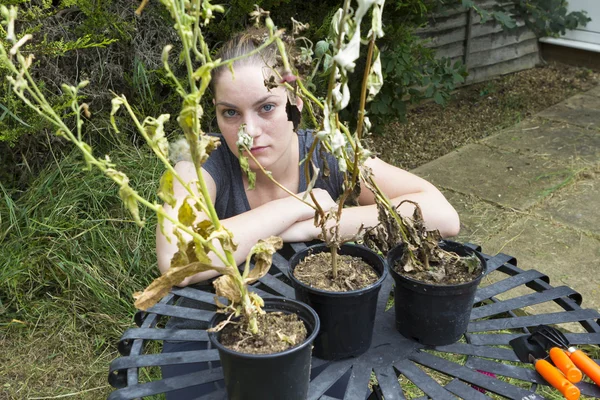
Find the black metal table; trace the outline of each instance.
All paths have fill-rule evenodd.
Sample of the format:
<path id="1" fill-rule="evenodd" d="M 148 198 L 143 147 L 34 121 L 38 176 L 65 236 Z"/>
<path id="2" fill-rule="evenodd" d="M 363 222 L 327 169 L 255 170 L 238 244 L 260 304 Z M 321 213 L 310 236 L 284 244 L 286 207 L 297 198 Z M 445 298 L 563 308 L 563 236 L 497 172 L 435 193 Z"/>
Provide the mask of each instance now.
<path id="1" fill-rule="evenodd" d="M 582 296 L 571 288 L 564 286 L 552 287 L 547 276 L 535 270 L 520 270 L 514 257 L 500 253 L 492 257 L 483 254 L 489 264 L 487 274 L 495 273 L 495 283 L 478 289 L 465 340 L 451 345 L 427 348 L 400 335 L 395 329 L 393 308 L 385 310 L 393 281 L 389 275 L 380 291 L 372 347 L 364 354 L 356 358 L 332 362 L 313 358 L 312 369 L 320 372 L 312 375 L 308 399 L 334 400 L 327 392 L 339 380 L 347 382 L 343 399 L 365 399 L 373 372 L 378 382 L 369 398 L 404 399 L 405 395 L 398 378 L 402 376 L 402 382 L 418 387 L 425 395 L 418 399 L 478 399 L 491 398 L 485 393 L 493 393 L 509 399 L 544 399 L 537 391 L 538 385 L 548 385 L 530 365 L 522 364 L 508 345 L 509 340 L 529 332 L 528 328 L 543 324 L 577 323 L 586 333 L 572 333 L 566 335 L 573 345 L 598 345 L 600 341 L 600 313 L 596 310 L 580 308 Z M 110 394 L 109 399 L 134 399 L 222 379 L 222 371 L 218 367 L 181 376 L 153 381 L 148 373 L 142 375 L 141 370 L 166 365 L 218 361 L 217 349 L 210 349 L 180 353 L 160 354 L 160 347 L 151 343 L 165 340 L 208 342 L 206 331 L 201 329 L 164 329 L 164 319 L 176 317 L 198 321 L 206 327 L 216 309 L 213 293 L 192 288 L 175 288 L 162 301 L 147 311 L 136 314 L 136 323 L 139 327 L 126 330 L 119 343 L 119 350 L 122 355 L 110 364 L 109 383 L 117 389 Z M 287 258 L 278 253 L 274 257 L 272 270 L 253 287 L 262 296 L 277 296 L 294 297 L 294 291 L 287 277 L 289 266 Z M 546 303 L 558 305 L 560 310 L 530 315 L 520 312 L 525 307 Z M 583 395 L 600 398 L 600 387 L 582 382 L 577 384 Z M 195 300 L 205 305 L 204 309 L 194 309 L 173 305 L 181 297 Z M 527 286 L 529 293 L 500 301 L 497 296 L 510 290 Z M 199 399 L 226 399 L 224 390 L 218 390 Z M 531 384 L 528 390 L 525 385 L 517 386 L 500 377 L 514 378 Z M 459 357 L 441 357 L 439 352 L 462 355 L 461 363 L 452 360 Z M 431 370 L 439 371 L 445 379 L 435 379 L 429 374 Z M 300 250 L 305 244 L 294 244 L 293 250 Z M 480 372 L 494 373 L 495 377 Z"/>

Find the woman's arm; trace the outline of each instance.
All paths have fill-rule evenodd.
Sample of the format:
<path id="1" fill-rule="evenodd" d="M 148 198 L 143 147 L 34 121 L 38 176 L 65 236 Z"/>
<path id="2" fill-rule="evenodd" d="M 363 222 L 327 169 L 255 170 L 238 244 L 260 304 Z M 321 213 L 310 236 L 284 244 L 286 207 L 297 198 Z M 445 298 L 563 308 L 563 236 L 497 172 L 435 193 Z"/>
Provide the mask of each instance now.
<path id="1" fill-rule="evenodd" d="M 239 215 L 220 221 L 234 235 L 234 241 L 238 246 L 234 254 L 235 261 L 238 265 L 244 262 L 253 245 L 261 239 L 280 234 L 298 221 L 306 219 L 312 220 L 314 213 L 313 209 L 291 197 L 274 200 Z M 171 244 L 157 226 L 157 234 L 156 245 L 159 270 L 164 274 L 170 267 L 170 263 L 173 256 L 178 250 L 176 237 L 170 234 Z M 174 185 L 174 195 L 177 200 L 175 209 L 166 204 L 164 207 L 170 215 L 177 216 L 178 210 L 188 193 L 180 183 L 175 180 Z M 189 162 L 181 162 L 175 165 L 175 169 L 186 182 L 196 182 L 197 178 L 193 164 Z M 206 271 L 184 280 L 179 286 L 183 286 L 215 277 L 219 274 L 212 271 Z M 208 172 L 202 170 L 203 176 L 213 203 L 216 197 L 216 184 Z M 318 189 L 318 201 L 324 206 L 333 206 L 333 201 L 325 191 Z M 214 254 L 210 252 L 209 256 L 215 265 L 223 265 L 220 259 Z M 168 233 L 172 232 L 173 228 L 172 224 L 167 219 L 163 230 Z M 199 213 L 195 222 L 199 222 L 208 218 L 205 214 Z M 214 245 L 222 251 L 219 243 L 215 240 Z M 197 193 L 196 185 L 192 184 L 192 189 Z M 184 234 L 184 238 L 190 239 L 189 235 Z"/>
<path id="2" fill-rule="evenodd" d="M 379 187 L 391 200 L 392 204 L 396 206 L 403 200 L 410 200 L 416 202 L 420 206 L 427 228 L 431 230 L 437 229 L 444 238 L 457 235 L 460 228 L 459 216 L 455 210 L 435 186 L 423 179 L 409 172 L 393 166 L 377 158 L 367 160 L 366 165 L 372 170 L 375 181 Z M 377 225 L 378 221 L 377 210 L 373 193 L 361 182 L 361 194 L 358 199 L 361 206 L 344 208 L 340 227 L 343 236 L 351 236 L 357 233 L 361 225 L 367 228 Z M 315 239 L 321 231 L 313 225 L 312 220 L 305 220 L 297 223 L 281 234 L 284 241 L 306 241 Z M 404 203 L 399 210 L 402 216 L 412 216 L 415 206 L 409 203 Z"/>

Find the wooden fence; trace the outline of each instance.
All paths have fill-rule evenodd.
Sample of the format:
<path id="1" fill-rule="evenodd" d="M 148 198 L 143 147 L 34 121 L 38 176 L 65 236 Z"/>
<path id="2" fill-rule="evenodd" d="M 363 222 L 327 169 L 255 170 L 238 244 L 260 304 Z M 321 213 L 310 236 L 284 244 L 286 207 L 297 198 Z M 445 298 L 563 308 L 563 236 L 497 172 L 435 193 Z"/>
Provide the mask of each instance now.
<path id="1" fill-rule="evenodd" d="M 507 30 L 493 20 L 482 23 L 480 16 L 472 10 L 468 11 L 463 9 L 450 12 L 440 15 L 432 16 L 429 25 L 419 29 L 416 34 L 423 39 L 426 47 L 436 48 L 436 57 L 447 57 L 454 61 L 462 60 L 467 67 L 469 74 L 466 83 L 474 83 L 484 81 L 492 77 L 531 68 L 540 63 L 538 39 L 521 21 L 517 25 L 517 29 Z M 495 3 L 492 1 L 486 1 L 478 4 L 486 9 Z"/>

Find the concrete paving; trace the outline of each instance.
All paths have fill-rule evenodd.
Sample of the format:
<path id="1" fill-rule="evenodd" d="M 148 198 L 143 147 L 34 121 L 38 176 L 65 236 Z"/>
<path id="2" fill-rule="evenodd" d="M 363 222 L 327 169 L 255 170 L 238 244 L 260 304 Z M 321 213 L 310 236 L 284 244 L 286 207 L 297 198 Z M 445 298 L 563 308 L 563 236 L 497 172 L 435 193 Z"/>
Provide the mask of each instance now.
<path id="1" fill-rule="evenodd" d="M 576 95 L 537 114 L 506 130 L 473 144 L 468 145 L 414 170 L 416 174 L 429 180 L 441 189 L 461 215 L 461 232 L 456 241 L 478 243 L 486 254 L 494 255 L 500 252 L 514 256 L 520 269 L 536 269 L 549 277 L 552 286 L 567 285 L 583 295 L 582 307 L 600 310 L 600 86 L 587 92 Z M 546 304 L 538 307 L 546 312 L 561 310 L 548 310 L 555 305 Z M 506 298 L 522 294 L 522 292 L 506 293 Z"/>

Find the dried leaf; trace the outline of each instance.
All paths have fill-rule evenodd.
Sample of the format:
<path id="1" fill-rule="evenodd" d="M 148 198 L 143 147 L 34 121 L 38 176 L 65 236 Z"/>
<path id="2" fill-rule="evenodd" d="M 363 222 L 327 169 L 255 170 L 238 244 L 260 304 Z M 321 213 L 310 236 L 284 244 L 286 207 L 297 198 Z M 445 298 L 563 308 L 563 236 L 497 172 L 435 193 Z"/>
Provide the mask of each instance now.
<path id="1" fill-rule="evenodd" d="M 181 206 L 178 211 L 178 219 L 183 225 L 187 226 L 191 226 L 194 222 L 196 218 L 193 208 L 192 208 L 185 198 Z"/>
<path id="2" fill-rule="evenodd" d="M 172 172 L 168 169 L 162 176 L 160 180 L 158 195 L 164 202 L 168 204 L 172 207 L 175 207 L 176 203 L 176 200 L 174 196 L 173 187 L 173 180 L 174 178 Z"/>
<path id="3" fill-rule="evenodd" d="M 228 275 L 224 275 L 215 280 L 213 284 L 217 296 L 224 297 L 228 299 L 231 303 L 238 304 L 242 301 L 242 294 L 240 290 L 233 277 Z"/>
<path id="4" fill-rule="evenodd" d="M 264 240 L 261 240 L 251 248 L 251 252 L 254 256 L 255 260 L 255 266 L 248 274 L 244 281 L 245 284 L 249 284 L 254 282 L 263 276 L 269 271 L 272 261 L 273 254 L 283 246 L 283 240 L 279 237 L 272 236 Z"/>
<path id="5" fill-rule="evenodd" d="M 135 195 L 137 194 L 127 183 L 123 183 L 120 187 L 119 191 L 119 195 L 125 206 L 129 210 L 133 217 L 135 221 L 139 226 L 143 226 L 144 222 L 140 219 L 138 202 Z"/>
<path id="6" fill-rule="evenodd" d="M 202 263 L 210 263 L 212 262 L 208 255 L 206 250 L 202 243 L 198 240 L 194 240 L 194 254 L 197 260 L 198 261 Z"/>
<path id="7" fill-rule="evenodd" d="M 200 272 L 206 271 L 214 269 L 212 265 L 195 262 L 189 264 L 170 268 L 167 273 L 156 279 L 142 292 L 136 292 L 133 296 L 135 300 L 135 307 L 141 310 L 146 310 L 155 304 L 170 291 L 171 288 L 182 281 L 186 278 Z"/>
<path id="8" fill-rule="evenodd" d="M 292 346 L 296 344 L 296 335 L 292 335 L 290 336 L 283 334 L 279 331 L 276 332 L 276 333 L 280 340 L 281 340 L 291 345 Z"/>

